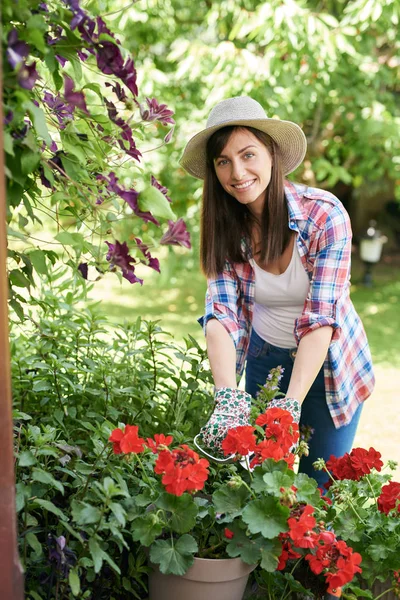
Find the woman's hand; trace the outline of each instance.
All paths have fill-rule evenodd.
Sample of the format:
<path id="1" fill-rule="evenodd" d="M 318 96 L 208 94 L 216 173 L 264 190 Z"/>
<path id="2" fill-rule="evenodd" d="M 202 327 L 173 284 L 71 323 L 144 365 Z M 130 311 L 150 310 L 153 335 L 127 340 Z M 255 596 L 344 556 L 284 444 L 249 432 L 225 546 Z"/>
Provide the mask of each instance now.
<path id="1" fill-rule="evenodd" d="M 269 402 L 266 408 L 268 410 L 272 408 L 280 408 L 286 410 L 292 415 L 293 421 L 299 424 L 301 411 L 301 406 L 299 402 L 296 398 L 291 398 L 287 397 L 274 399 L 270 402 Z"/>
<path id="2" fill-rule="evenodd" d="M 208 422 L 201 429 L 199 436 L 205 446 L 213 450 L 220 451 L 222 442 L 230 429 L 240 426 L 244 426 L 249 424 L 249 420 L 251 404 L 251 396 L 246 392 L 234 388 L 224 387 L 217 390 L 215 394 L 215 409 Z"/>

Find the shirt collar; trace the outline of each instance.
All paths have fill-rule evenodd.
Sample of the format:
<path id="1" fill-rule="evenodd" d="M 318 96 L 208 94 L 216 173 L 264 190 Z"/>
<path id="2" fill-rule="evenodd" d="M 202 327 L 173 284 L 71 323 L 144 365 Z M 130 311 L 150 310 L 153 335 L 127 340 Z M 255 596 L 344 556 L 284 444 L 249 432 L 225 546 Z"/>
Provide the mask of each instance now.
<path id="1" fill-rule="evenodd" d="M 289 223 L 292 221 L 307 220 L 307 215 L 303 203 L 303 196 L 304 192 L 307 188 L 307 186 L 300 184 L 295 184 L 287 180 L 286 179 L 284 185 L 285 195 L 288 203 Z"/>

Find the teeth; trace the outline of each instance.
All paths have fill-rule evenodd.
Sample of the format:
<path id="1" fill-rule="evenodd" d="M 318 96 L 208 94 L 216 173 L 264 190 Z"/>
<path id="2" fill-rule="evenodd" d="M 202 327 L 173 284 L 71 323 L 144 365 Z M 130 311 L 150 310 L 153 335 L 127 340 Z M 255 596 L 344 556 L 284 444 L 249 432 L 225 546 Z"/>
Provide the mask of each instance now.
<path id="1" fill-rule="evenodd" d="M 233 186 L 234 187 L 237 189 L 244 189 L 248 187 L 253 184 L 254 180 L 251 181 L 247 182 L 246 182 L 242 184 L 238 184 Z"/>

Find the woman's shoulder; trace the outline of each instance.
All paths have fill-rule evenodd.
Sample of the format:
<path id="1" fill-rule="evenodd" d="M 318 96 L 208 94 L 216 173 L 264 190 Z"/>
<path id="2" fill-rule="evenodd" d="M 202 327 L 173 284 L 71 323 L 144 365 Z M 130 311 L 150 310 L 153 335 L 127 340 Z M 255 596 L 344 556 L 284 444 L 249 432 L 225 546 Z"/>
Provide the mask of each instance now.
<path id="1" fill-rule="evenodd" d="M 321 226 L 325 223 L 328 218 L 333 217 L 346 221 L 348 218 L 347 212 L 342 203 L 333 193 L 319 188 L 308 186 L 304 184 L 290 182 L 285 188 L 291 213 L 299 211 L 305 220 L 311 220 L 315 224 Z"/>

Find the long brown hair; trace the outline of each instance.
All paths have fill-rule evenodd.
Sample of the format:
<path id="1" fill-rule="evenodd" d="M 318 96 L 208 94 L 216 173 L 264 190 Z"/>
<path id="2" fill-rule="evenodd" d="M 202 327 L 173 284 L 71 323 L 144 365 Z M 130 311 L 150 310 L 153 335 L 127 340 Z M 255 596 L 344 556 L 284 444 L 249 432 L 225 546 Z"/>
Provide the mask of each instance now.
<path id="1" fill-rule="evenodd" d="M 208 140 L 206 152 L 207 156 L 206 176 L 204 181 L 201 226 L 201 242 L 200 253 L 202 270 L 208 278 L 223 271 L 226 261 L 233 263 L 247 262 L 251 254 L 251 233 L 255 223 L 259 225 L 261 235 L 260 260 L 264 262 L 274 261 L 280 257 L 289 243 L 290 235 L 288 224 L 288 212 L 284 190 L 284 178 L 282 170 L 279 148 L 273 139 L 265 133 L 250 127 L 228 126 L 216 131 Z M 259 224 L 246 206 L 241 204 L 223 189 L 216 175 L 214 161 L 221 153 L 233 133 L 236 129 L 246 129 L 267 147 L 272 159 L 271 179 L 266 191 L 266 199 Z"/>

